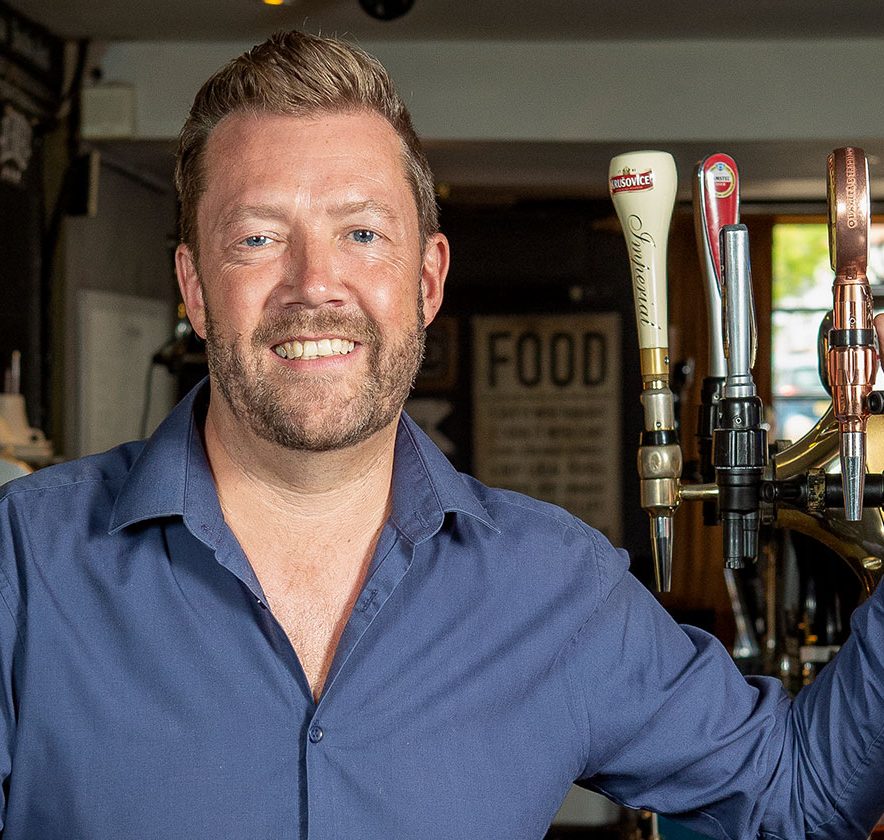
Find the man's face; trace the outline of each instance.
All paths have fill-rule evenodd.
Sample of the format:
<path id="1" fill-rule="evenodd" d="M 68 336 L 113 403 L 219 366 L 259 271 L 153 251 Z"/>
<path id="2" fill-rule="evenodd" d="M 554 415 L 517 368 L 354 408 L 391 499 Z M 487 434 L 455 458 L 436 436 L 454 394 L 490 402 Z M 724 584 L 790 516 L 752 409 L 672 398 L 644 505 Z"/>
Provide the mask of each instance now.
<path id="1" fill-rule="evenodd" d="M 179 281 L 192 324 L 206 338 L 211 378 L 234 418 L 257 436 L 288 448 L 322 451 L 359 443 L 396 420 L 421 362 L 424 327 L 438 311 L 447 264 L 447 244 L 441 235 L 432 236 L 422 252 L 415 203 L 405 172 L 399 138 L 382 118 L 368 113 L 336 113 L 302 117 L 270 115 L 230 115 L 209 136 L 204 162 L 206 188 L 198 206 L 199 265 L 184 245 L 177 254 Z"/>

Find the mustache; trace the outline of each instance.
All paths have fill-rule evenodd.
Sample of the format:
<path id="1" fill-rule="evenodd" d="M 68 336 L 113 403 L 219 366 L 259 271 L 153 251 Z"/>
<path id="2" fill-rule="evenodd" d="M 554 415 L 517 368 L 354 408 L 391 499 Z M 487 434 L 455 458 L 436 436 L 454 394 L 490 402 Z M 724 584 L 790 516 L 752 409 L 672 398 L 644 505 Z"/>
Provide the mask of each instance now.
<path id="1" fill-rule="evenodd" d="M 257 349 L 280 343 L 298 335 L 328 333 L 337 334 L 363 344 L 377 344 L 380 339 L 380 331 L 375 322 L 362 313 L 354 312 L 347 313 L 328 309 L 314 311 L 302 310 L 298 311 L 270 313 L 264 317 L 252 335 L 252 345 Z"/>

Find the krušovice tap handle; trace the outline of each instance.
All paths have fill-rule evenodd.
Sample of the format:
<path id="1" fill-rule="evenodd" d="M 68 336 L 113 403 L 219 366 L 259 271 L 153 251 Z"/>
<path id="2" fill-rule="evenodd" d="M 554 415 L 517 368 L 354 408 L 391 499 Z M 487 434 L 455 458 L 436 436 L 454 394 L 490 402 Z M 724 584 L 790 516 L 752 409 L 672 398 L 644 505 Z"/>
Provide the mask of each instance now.
<path id="1" fill-rule="evenodd" d="M 696 165 L 693 186 L 693 203 L 696 240 L 706 295 L 708 332 L 708 370 L 702 385 L 697 432 L 700 472 L 703 482 L 714 481 L 715 473 L 712 461 L 712 433 L 717 423 L 717 413 L 726 374 L 726 361 L 724 352 L 722 326 L 722 274 L 719 235 L 723 226 L 737 224 L 739 220 L 739 177 L 735 161 L 727 155 L 718 153 L 706 157 Z M 707 524 L 715 524 L 717 520 L 713 505 L 708 505 L 713 509 L 707 517 Z"/>
<path id="2" fill-rule="evenodd" d="M 669 386 L 669 363 L 666 263 L 668 234 L 677 188 L 676 167 L 671 154 L 655 151 L 643 151 L 619 155 L 612 159 L 609 170 L 609 189 L 626 241 L 633 287 L 639 341 L 644 425 L 637 459 L 642 507 L 649 513 L 656 584 L 659 591 L 669 591 L 671 585 L 673 518 L 679 502 L 679 485 L 682 467 L 682 455 L 674 425 L 673 395 Z"/>
<path id="3" fill-rule="evenodd" d="M 713 457 L 718 487 L 719 516 L 723 527 L 724 555 L 726 568 L 741 568 L 757 558 L 762 473 L 767 462 L 767 436 L 763 424 L 763 409 L 752 375 L 757 337 L 750 271 L 748 231 L 745 225 L 729 225 L 722 228 L 720 236 L 724 301 L 723 326 L 724 351 L 726 358 L 726 376 L 718 413 L 718 421 L 713 434 Z"/>
<path id="4" fill-rule="evenodd" d="M 840 457 L 845 516 L 848 521 L 860 521 L 862 514 L 866 461 L 866 431 L 869 414 L 868 399 L 874 385 L 878 361 L 874 338 L 872 299 L 867 276 L 870 203 L 868 166 L 864 151 L 858 148 L 847 147 L 834 150 L 828 157 L 828 202 L 830 259 L 835 275 L 833 290 L 833 329 L 829 331 L 827 365 L 834 414 L 838 423 L 840 439 Z"/>

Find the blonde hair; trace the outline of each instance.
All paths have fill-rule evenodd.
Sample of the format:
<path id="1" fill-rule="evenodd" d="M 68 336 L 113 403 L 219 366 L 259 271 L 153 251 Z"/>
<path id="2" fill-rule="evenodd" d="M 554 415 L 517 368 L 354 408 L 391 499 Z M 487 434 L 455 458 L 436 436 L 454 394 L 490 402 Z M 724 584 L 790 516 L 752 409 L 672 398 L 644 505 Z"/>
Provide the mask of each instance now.
<path id="1" fill-rule="evenodd" d="M 197 204 L 205 188 L 203 157 L 209 134 L 223 118 L 233 113 L 263 113 L 300 116 L 320 112 L 368 111 L 382 116 L 396 132 L 402 142 L 404 167 L 415 199 L 422 244 L 438 229 L 438 210 L 435 198 L 433 176 L 408 112 L 385 68 L 376 59 L 357 47 L 337 39 L 315 36 L 298 31 L 278 33 L 229 62 L 206 81 L 197 94 L 187 119 L 179 135 L 175 175 L 175 183 L 180 203 L 180 239 L 197 254 Z"/>

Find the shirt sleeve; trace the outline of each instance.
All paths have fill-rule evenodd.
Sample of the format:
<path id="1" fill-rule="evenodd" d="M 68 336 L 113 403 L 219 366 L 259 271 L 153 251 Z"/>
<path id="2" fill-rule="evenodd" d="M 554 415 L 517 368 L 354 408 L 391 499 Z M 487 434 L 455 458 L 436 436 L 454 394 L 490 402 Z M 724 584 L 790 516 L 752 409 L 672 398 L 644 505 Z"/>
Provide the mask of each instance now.
<path id="1" fill-rule="evenodd" d="M 18 622 L 21 609 L 17 576 L 15 572 L 18 540 L 13 536 L 7 500 L 0 500 L 0 837 L 6 824 L 6 793 L 9 787 L 16 720 L 16 707 L 13 691 L 15 654 L 19 648 L 20 638 Z"/>
<path id="2" fill-rule="evenodd" d="M 723 646 L 713 637 L 697 629 L 676 624 L 651 594 L 628 572 L 609 545 L 602 544 L 598 560 L 604 566 L 621 570 L 612 576 L 609 592 L 574 640 L 569 661 L 573 693 L 584 718 L 586 764 L 580 783 L 632 808 L 646 808 L 670 816 L 713 838 L 795 838 L 865 838 L 884 809 L 884 588 L 880 587 L 852 616 L 852 636 L 832 663 L 792 702 L 779 681 L 763 677 L 744 678 Z"/>

